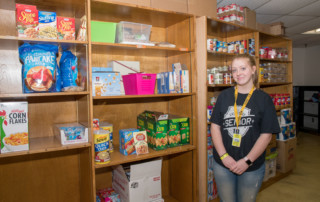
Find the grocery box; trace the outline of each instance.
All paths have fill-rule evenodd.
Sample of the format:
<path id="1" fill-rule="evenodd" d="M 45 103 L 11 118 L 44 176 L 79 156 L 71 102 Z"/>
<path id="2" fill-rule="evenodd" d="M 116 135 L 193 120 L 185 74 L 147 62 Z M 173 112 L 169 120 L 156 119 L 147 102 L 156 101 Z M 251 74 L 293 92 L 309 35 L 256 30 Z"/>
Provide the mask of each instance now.
<path id="1" fill-rule="evenodd" d="M 29 150 L 28 122 L 28 102 L 0 102 L 0 125 L 1 153 L 5 153 L 18 151 L 22 151 Z"/>
<path id="2" fill-rule="evenodd" d="M 185 117 L 187 118 L 181 118 L 180 121 L 180 129 L 181 141 L 180 143 L 181 145 L 190 144 L 190 125 L 189 118 Z"/>
<path id="3" fill-rule="evenodd" d="M 297 141 L 296 138 L 292 138 L 285 141 L 277 141 L 277 149 L 278 153 L 277 160 L 277 170 L 282 173 L 285 173 L 295 168 L 296 162 L 296 145 Z"/>
<path id="4" fill-rule="evenodd" d="M 256 29 L 256 12 L 252 10 L 247 7 L 244 7 L 244 19 L 245 23 L 244 25 L 249 28 L 254 29 Z"/>
<path id="5" fill-rule="evenodd" d="M 36 7 L 36 6 L 20 4 L 16 4 L 16 23 L 18 35 L 18 37 L 31 38 L 37 38 L 38 36 L 38 23 L 39 25 L 38 16 L 38 11 Z M 28 16 L 30 17 L 25 17 Z"/>
<path id="6" fill-rule="evenodd" d="M 141 131 L 147 130 L 146 129 L 146 123 L 147 119 L 145 114 L 143 113 L 142 113 L 138 115 L 137 118 L 137 128 Z"/>
<path id="7" fill-rule="evenodd" d="M 189 87 L 189 71 L 187 70 L 181 70 L 180 73 L 180 81 L 181 89 L 181 93 L 188 93 L 190 92 Z"/>
<path id="8" fill-rule="evenodd" d="M 60 141 L 62 145 L 65 145 L 79 143 L 83 143 L 88 142 L 88 128 L 86 128 L 82 125 L 78 123 L 74 122 L 75 123 L 57 124 L 55 124 L 54 129 L 54 133 L 56 138 Z"/>
<path id="9" fill-rule="evenodd" d="M 131 129 L 120 129 L 119 132 L 120 138 L 119 136 L 120 148 L 120 152 L 124 155 L 136 154 L 135 147 L 134 148 L 134 143 L 133 132 L 139 132 L 139 130 L 134 128 L 129 128 Z"/>
<path id="10" fill-rule="evenodd" d="M 181 139 L 180 128 L 180 120 L 182 117 L 170 114 L 168 118 L 168 147 L 172 147 L 179 146 L 180 144 Z"/>
<path id="11" fill-rule="evenodd" d="M 46 39 L 57 39 L 58 35 L 57 34 L 57 17 L 55 12 L 42 11 L 38 11 L 39 23 L 39 38 Z"/>
<path id="12" fill-rule="evenodd" d="M 276 22 L 268 25 L 270 25 L 270 33 L 274 35 L 281 36 L 285 35 L 285 28 L 283 22 Z"/>
<path id="13" fill-rule="evenodd" d="M 158 74 L 157 75 L 157 90 L 158 94 L 168 94 L 176 92 L 174 90 L 173 76 L 173 72 L 163 72 Z"/>
<path id="14" fill-rule="evenodd" d="M 168 140 L 167 134 L 168 132 L 168 124 L 167 115 L 159 114 L 160 113 L 155 113 L 153 117 L 153 118 L 148 117 L 147 120 L 147 127 L 148 143 L 149 147 L 150 147 L 155 150 L 162 150 L 167 148 Z"/>
<path id="15" fill-rule="evenodd" d="M 91 21 L 91 41 L 94 42 L 100 42 L 111 43 L 115 43 L 115 39 L 116 29 L 117 23 L 109 22 L 95 21 Z"/>
<path id="16" fill-rule="evenodd" d="M 124 75 L 122 76 L 125 92 L 126 95 L 141 95 L 154 94 L 155 88 L 155 86 L 156 74 L 150 74 L 136 73 L 134 74 Z"/>
<path id="17" fill-rule="evenodd" d="M 122 165 L 117 165 L 113 171 L 113 175 L 112 186 L 116 192 L 120 194 L 121 202 L 151 202 L 162 199 L 161 184 L 161 177 L 162 159 L 155 160 L 143 163 L 135 164 L 130 165 L 129 170 L 130 174 L 130 178 L 128 178 L 124 169 Z"/>
<path id="18" fill-rule="evenodd" d="M 75 18 L 71 18 L 65 17 L 57 16 L 57 23 L 58 39 L 69 40 L 75 40 Z"/>
<path id="19" fill-rule="evenodd" d="M 277 140 L 281 140 L 283 141 L 288 140 L 290 135 L 290 131 L 289 124 L 283 124 L 285 125 L 280 125 L 280 129 L 281 129 L 280 133 L 277 134 Z"/>
<path id="20" fill-rule="evenodd" d="M 148 43 L 149 41 L 151 29 L 152 25 L 143 24 L 131 22 L 122 21 L 117 24 L 116 33 L 116 42 L 118 43 L 133 44 Z"/>
<path id="21" fill-rule="evenodd" d="M 113 124 L 112 124 L 108 122 L 100 122 L 100 129 L 101 129 L 105 130 L 109 132 L 109 151 L 112 152 L 113 152 L 114 148 L 113 143 Z"/>
<path id="22" fill-rule="evenodd" d="M 120 88 L 120 73 L 118 72 L 98 71 L 94 71 L 96 72 L 92 72 L 92 86 L 93 96 L 110 96 L 121 95 Z"/>

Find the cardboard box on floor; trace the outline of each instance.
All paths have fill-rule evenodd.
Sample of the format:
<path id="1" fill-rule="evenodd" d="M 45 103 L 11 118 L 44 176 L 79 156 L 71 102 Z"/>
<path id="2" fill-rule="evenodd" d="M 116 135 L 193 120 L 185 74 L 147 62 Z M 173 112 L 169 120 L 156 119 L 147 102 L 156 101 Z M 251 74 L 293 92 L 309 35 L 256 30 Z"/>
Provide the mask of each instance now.
<path id="1" fill-rule="evenodd" d="M 277 149 L 278 153 L 277 162 L 277 171 L 284 173 L 288 172 L 294 169 L 296 164 L 296 146 L 297 142 L 296 138 L 292 138 L 285 141 L 277 141 Z"/>
<path id="2" fill-rule="evenodd" d="M 162 199 L 161 184 L 161 177 L 162 159 L 159 159 L 147 162 L 138 164 L 130 165 L 130 179 L 129 181 L 121 164 L 116 166 L 113 172 L 113 177 L 112 186 L 115 190 L 120 196 L 122 202 L 149 202 Z"/>

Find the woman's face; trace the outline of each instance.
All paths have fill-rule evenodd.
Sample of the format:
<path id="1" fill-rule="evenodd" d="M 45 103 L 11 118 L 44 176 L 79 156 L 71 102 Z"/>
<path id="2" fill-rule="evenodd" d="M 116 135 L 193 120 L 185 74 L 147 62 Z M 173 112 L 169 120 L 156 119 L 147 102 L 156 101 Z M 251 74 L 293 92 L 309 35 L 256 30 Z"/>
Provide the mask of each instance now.
<path id="1" fill-rule="evenodd" d="M 250 63 L 248 58 L 236 58 L 232 63 L 232 75 L 237 84 L 241 86 L 245 86 L 249 84 L 249 85 L 253 84 L 253 75 L 254 75 L 256 70 L 256 66 L 250 66 Z"/>

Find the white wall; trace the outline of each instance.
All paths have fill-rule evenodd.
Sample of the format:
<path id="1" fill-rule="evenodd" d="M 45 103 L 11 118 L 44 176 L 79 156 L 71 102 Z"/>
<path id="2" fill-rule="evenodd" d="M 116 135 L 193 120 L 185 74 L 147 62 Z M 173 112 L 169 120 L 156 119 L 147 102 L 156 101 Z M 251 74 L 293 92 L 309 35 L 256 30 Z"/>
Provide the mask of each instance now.
<path id="1" fill-rule="evenodd" d="M 296 86 L 300 85 L 305 86 L 320 86 L 320 46 L 313 46 L 315 47 L 299 48 L 293 48 L 293 85 Z"/>

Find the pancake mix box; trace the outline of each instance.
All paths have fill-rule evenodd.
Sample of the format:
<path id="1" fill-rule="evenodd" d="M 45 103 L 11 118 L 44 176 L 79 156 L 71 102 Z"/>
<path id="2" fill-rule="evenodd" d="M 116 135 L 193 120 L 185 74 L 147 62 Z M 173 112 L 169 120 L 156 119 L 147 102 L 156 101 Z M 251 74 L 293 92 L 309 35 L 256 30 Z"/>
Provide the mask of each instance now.
<path id="1" fill-rule="evenodd" d="M 10 152 L 19 151 L 29 150 L 28 126 L 28 102 L 0 102 L 0 123 L 1 145 L 1 153 L 6 153 Z"/>

